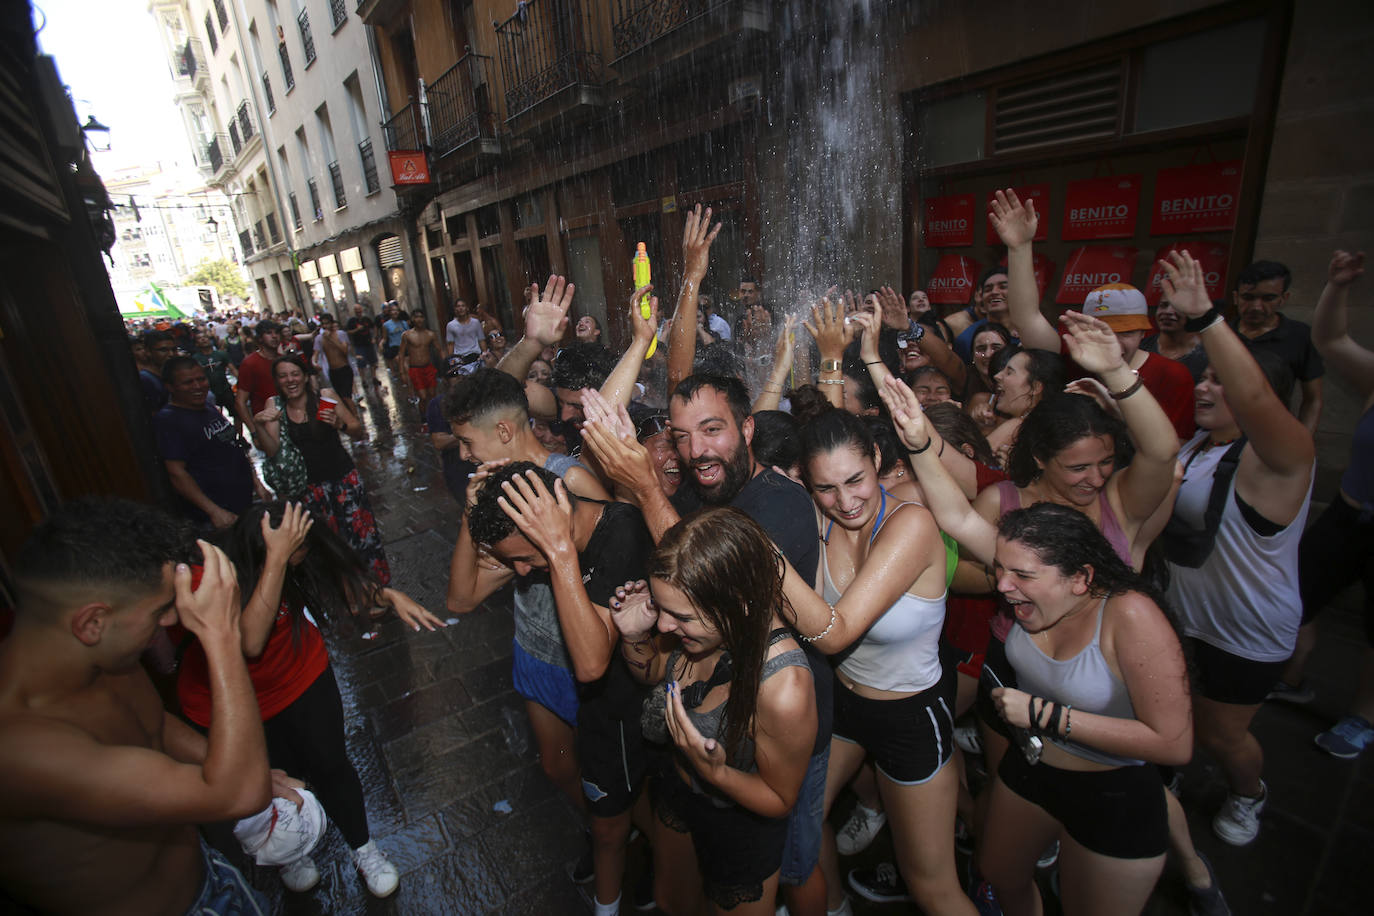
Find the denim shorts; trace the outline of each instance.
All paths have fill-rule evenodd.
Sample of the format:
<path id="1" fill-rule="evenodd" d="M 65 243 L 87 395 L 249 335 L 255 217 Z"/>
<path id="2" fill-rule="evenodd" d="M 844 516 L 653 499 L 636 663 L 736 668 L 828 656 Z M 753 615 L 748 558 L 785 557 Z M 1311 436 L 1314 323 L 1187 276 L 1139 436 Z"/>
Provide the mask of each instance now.
<path id="1" fill-rule="evenodd" d="M 515 691 L 521 696 L 547 708 L 571 727 L 576 728 L 579 706 L 577 685 L 572 673 L 554 664 L 537 659 L 516 643 L 513 647 L 513 683 Z"/>
<path id="2" fill-rule="evenodd" d="M 266 916 L 272 911 L 266 898 L 250 885 L 239 871 L 220 853 L 207 845 L 202 838 L 201 850 L 205 873 L 198 896 L 186 912 L 187 916 Z"/>
<path id="3" fill-rule="evenodd" d="M 823 749 L 811 757 L 794 806 L 789 816 L 779 879 L 782 885 L 797 886 L 804 884 L 814 870 L 819 860 L 824 819 L 825 790 L 830 748 L 827 744 Z"/>

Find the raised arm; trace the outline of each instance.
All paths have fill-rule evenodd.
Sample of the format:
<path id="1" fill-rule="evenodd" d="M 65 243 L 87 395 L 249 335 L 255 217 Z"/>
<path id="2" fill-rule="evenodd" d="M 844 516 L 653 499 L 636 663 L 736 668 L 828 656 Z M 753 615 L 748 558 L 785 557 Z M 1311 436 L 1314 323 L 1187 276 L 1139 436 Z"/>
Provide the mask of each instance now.
<path id="1" fill-rule="evenodd" d="M 450 564 L 450 576 L 446 594 L 446 608 L 450 613 L 465 614 L 475 609 L 484 600 L 511 579 L 514 574 L 512 570 L 480 551 L 470 533 L 467 522 L 468 511 L 465 509 Z M 470 478 L 465 496 L 466 508 L 470 509 L 490 473 L 498 467 L 508 462 L 508 458 L 482 464 Z"/>
<path id="2" fill-rule="evenodd" d="M 628 405 L 634 391 L 634 387 L 655 336 L 658 323 L 658 297 L 650 297 L 650 315 L 648 319 L 643 318 L 639 304 L 643 296 L 648 295 L 654 288 L 650 285 L 636 289 L 630 300 L 629 311 L 632 333 L 632 340 L 616 366 L 600 389 L 601 396 L 611 403 Z"/>
<path id="3" fill-rule="evenodd" d="M 1312 337 L 1314 345 L 1323 358 L 1332 364 L 1333 368 L 1351 383 L 1362 400 L 1368 400 L 1374 393 L 1374 352 L 1360 345 L 1350 337 L 1348 329 L 1348 300 L 1350 286 L 1360 278 L 1364 271 L 1365 252 L 1352 253 L 1336 250 L 1328 269 L 1328 280 L 1317 303 L 1312 322 Z"/>
<path id="4" fill-rule="evenodd" d="M 583 427 L 584 447 L 589 450 L 608 477 L 632 496 L 632 501 L 638 505 L 653 539 L 656 544 L 666 531 L 679 521 L 680 517 L 658 483 L 649 454 L 643 445 L 637 441 L 633 433 L 614 428 L 603 419 L 589 416 Z"/>
<path id="5" fill-rule="evenodd" d="M 990 206 L 989 220 L 1008 251 L 1008 309 L 1009 321 L 1025 347 L 1060 352 L 1060 340 L 1055 328 L 1040 311 L 1038 287 L 1034 275 L 1032 242 L 1038 226 L 1038 219 L 1033 200 L 1021 201 L 1011 188 L 996 192 Z"/>
<path id="6" fill-rule="evenodd" d="M 788 314 L 778 329 L 778 335 L 774 348 L 774 355 L 770 373 L 752 407 L 752 412 L 777 409 L 793 363 L 795 339 L 795 317 Z"/>
<path id="7" fill-rule="evenodd" d="M 710 229 L 711 208 L 706 208 L 704 214 L 699 203 L 687 214 L 682 242 L 684 269 L 683 283 L 673 318 L 669 341 L 667 389 L 669 396 L 680 381 L 691 374 L 695 356 L 697 325 L 697 298 L 709 264 L 709 249 L 722 228 L 720 222 Z"/>
<path id="8" fill-rule="evenodd" d="M 617 588 L 609 609 L 612 620 L 619 634 L 622 657 L 633 676 L 642 683 L 657 684 L 664 680 L 668 652 L 663 651 L 663 637 L 653 635 L 658 612 L 652 601 L 647 582 L 638 580 Z"/>
<path id="9" fill-rule="evenodd" d="M 545 347 L 555 347 L 562 340 L 568 324 L 568 313 L 576 286 L 561 276 L 551 275 L 542 293 L 537 284 L 532 284 L 530 303 L 524 310 L 524 331 L 520 340 L 502 357 L 496 368 L 524 382 L 534 361 Z"/>
<path id="10" fill-rule="evenodd" d="M 837 298 L 833 303 L 827 296 L 811 308 L 812 320 L 803 322 L 804 327 L 816 342 L 821 361 L 817 382 L 819 388 L 834 407 L 842 408 L 844 380 L 842 363 L 844 351 L 852 340 L 857 326 L 845 319 L 843 302 Z"/>
<path id="11" fill-rule="evenodd" d="M 280 525 L 273 527 L 270 514 L 264 513 L 260 522 L 261 533 L 266 549 L 263 564 L 254 590 L 244 606 L 240 622 L 242 653 L 249 658 L 258 658 L 263 652 L 276 619 L 281 600 L 282 590 L 290 558 L 304 542 L 314 522 L 313 516 L 302 504 L 287 502 Z"/>

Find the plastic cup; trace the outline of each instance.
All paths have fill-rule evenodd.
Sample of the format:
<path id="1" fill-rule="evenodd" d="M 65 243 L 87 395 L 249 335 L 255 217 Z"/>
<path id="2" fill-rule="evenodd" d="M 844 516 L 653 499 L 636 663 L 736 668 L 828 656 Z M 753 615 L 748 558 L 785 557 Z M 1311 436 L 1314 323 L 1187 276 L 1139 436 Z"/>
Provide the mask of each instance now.
<path id="1" fill-rule="evenodd" d="M 339 402 L 330 396 L 322 394 L 319 399 L 317 413 L 317 419 L 324 420 L 324 412 L 327 410 L 333 410 L 337 408 Z"/>

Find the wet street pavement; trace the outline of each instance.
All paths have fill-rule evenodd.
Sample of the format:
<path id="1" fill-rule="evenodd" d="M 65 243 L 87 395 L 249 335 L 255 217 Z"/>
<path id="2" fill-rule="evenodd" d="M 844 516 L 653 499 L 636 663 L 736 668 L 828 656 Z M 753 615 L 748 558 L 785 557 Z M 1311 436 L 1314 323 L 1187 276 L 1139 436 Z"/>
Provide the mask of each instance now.
<path id="1" fill-rule="evenodd" d="M 372 835 L 403 873 L 399 890 L 388 900 L 371 899 L 351 864 L 343 839 L 332 826 L 315 855 L 324 879 L 310 894 L 285 893 L 275 869 L 243 868 L 283 914 L 466 914 L 470 913 L 569 914 L 590 913 L 563 870 L 582 851 L 582 827 L 571 806 L 543 777 L 520 698 L 511 689 L 511 612 L 508 591 L 441 631 L 413 633 L 395 620 L 385 622 L 371 640 L 347 625 L 325 635 L 344 699 L 349 753 L 362 778 Z M 1197 845 L 1211 858 L 1234 914 L 1326 914 L 1371 912 L 1362 881 L 1374 841 L 1374 753 L 1356 761 L 1338 761 L 1315 748 L 1311 738 L 1338 718 L 1352 692 L 1364 640 L 1355 595 L 1347 594 L 1338 608 L 1328 611 L 1309 675 L 1319 699 L 1308 708 L 1267 703 L 1255 722 L 1265 753 L 1270 798 L 1259 839 L 1244 850 L 1229 847 L 1212 836 L 1209 820 L 1224 798 L 1224 782 L 1216 766 L 1200 754 L 1185 771 L 1182 793 Z M 416 406 L 390 393 L 368 399 L 364 416 L 369 438 L 351 447 L 371 498 L 393 570 L 393 583 L 443 619 L 449 554 L 458 529 L 458 506 L 448 492 Z M 1187 898 L 1176 871 L 1168 869 L 1146 912 L 1155 916 L 1187 914 Z M 886 830 L 867 852 L 844 863 L 849 868 L 880 861 L 891 852 Z M 872 905 L 856 899 L 856 913 L 911 913 L 910 904 Z M 845 799 L 834 823 L 850 805 Z"/>

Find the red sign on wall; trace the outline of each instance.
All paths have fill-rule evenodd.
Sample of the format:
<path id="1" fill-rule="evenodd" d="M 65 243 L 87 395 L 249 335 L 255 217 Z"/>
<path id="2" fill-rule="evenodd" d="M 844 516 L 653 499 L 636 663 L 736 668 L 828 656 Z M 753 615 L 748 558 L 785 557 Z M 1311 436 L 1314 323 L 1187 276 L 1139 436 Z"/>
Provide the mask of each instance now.
<path id="1" fill-rule="evenodd" d="M 1157 306 L 1162 296 L 1161 279 L 1165 273 L 1159 266 L 1159 261 L 1164 260 L 1171 251 L 1186 251 L 1199 261 L 1203 269 L 1205 286 L 1209 297 L 1214 300 L 1224 298 L 1224 284 L 1229 253 L 1227 246 L 1220 243 L 1197 240 L 1192 242 L 1176 242 L 1159 249 L 1156 253 L 1149 282 L 1144 292 L 1148 303 L 1151 307 Z"/>
<path id="2" fill-rule="evenodd" d="M 924 244 L 929 247 L 961 247 L 972 246 L 974 241 L 975 199 L 973 194 L 928 198 L 925 203 L 925 217 L 923 225 Z"/>
<path id="3" fill-rule="evenodd" d="M 1050 185 L 1046 183 L 1026 186 L 1016 186 L 1012 189 L 1023 203 L 1028 200 L 1033 200 L 1039 221 L 1033 241 L 1044 241 L 1048 239 Z M 1001 187 L 987 193 L 987 201 L 982 215 L 986 226 L 986 242 L 990 245 L 1000 245 L 1000 240 L 987 215 L 990 211 L 995 190 L 1006 190 Z"/>
<path id="4" fill-rule="evenodd" d="M 932 304 L 948 304 L 965 305 L 971 299 L 975 282 L 981 269 L 979 263 L 970 257 L 946 254 L 942 256 L 925 290 Z"/>
<path id="5" fill-rule="evenodd" d="M 429 168 L 426 155 L 423 151 L 390 151 L 388 155 L 394 185 L 409 185 L 429 183 L 430 178 Z"/>
<path id="6" fill-rule="evenodd" d="M 1135 261 L 1138 249 L 1128 246 L 1085 246 L 1077 249 L 1069 257 L 1056 299 L 1056 304 L 1081 306 L 1089 293 L 1100 286 L 1111 283 L 1131 283 Z"/>
<path id="7" fill-rule="evenodd" d="M 1032 258 L 1035 279 L 1038 289 L 1038 296 L 1043 301 L 1046 292 L 1055 272 L 1056 266 L 1055 262 L 1044 255 L 1039 253 L 1033 253 Z M 998 261 L 1001 266 L 1006 267 L 1007 259 L 1005 255 Z"/>
<path id="8" fill-rule="evenodd" d="M 1241 180 L 1242 161 L 1202 164 L 1159 170 L 1156 179 L 1154 211 L 1150 230 L 1153 235 L 1221 231 L 1227 231 L 1234 227 Z"/>
<path id="9" fill-rule="evenodd" d="M 1096 239 L 1129 238 L 1135 235 L 1141 180 L 1141 176 L 1137 174 L 1079 180 L 1069 183 L 1066 192 L 1062 238 L 1067 241 Z"/>

